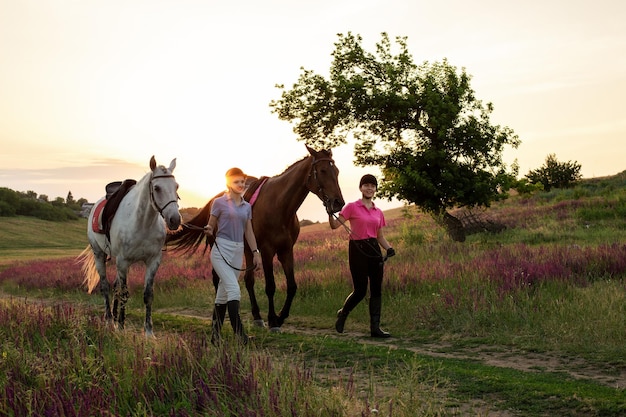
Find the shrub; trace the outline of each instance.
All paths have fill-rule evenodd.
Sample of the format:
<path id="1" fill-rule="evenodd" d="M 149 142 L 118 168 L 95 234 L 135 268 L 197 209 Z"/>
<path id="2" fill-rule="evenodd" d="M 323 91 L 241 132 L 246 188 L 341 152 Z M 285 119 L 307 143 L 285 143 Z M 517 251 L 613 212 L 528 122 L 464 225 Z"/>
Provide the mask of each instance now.
<path id="1" fill-rule="evenodd" d="M 561 162 L 557 161 L 555 154 L 550 154 L 547 157 L 544 165 L 538 169 L 529 171 L 526 177 L 531 184 L 542 184 L 545 191 L 549 191 L 553 188 L 567 188 L 572 186 L 583 177 L 580 172 L 582 166 L 575 161 Z"/>
<path id="2" fill-rule="evenodd" d="M 0 217 L 12 217 L 16 216 L 16 210 L 15 206 L 8 203 L 4 201 L 0 201 Z"/>
<path id="3" fill-rule="evenodd" d="M 540 191 L 543 190 L 543 184 L 539 183 L 534 184 L 529 182 L 528 178 L 523 178 L 518 180 L 513 184 L 512 188 L 516 190 L 519 194 L 524 195 L 529 195 L 536 191 Z"/>

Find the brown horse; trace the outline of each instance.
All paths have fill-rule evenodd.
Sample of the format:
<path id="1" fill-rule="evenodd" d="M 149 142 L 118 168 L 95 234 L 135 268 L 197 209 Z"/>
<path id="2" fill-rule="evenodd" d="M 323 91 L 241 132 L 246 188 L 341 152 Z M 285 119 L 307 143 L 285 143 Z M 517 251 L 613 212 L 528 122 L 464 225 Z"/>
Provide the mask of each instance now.
<path id="1" fill-rule="evenodd" d="M 274 177 L 249 178 L 250 185 L 244 196 L 248 202 L 254 194 L 256 200 L 252 202 L 252 223 L 259 249 L 262 257 L 265 282 L 265 292 L 269 300 L 268 325 L 272 331 L 278 331 L 289 315 L 291 305 L 297 289 L 294 273 L 294 263 L 293 248 L 299 235 L 300 227 L 296 213 L 310 191 L 318 196 L 323 203 L 328 214 L 339 212 L 345 203 L 338 182 L 338 170 L 332 158 L 332 152 L 328 150 L 316 151 L 307 146 L 310 155 L 293 164 L 282 173 Z M 196 215 L 174 234 L 168 235 L 168 241 L 174 248 L 192 254 L 204 241 L 205 245 L 204 251 L 213 244 L 213 237 L 206 237 L 202 229 L 208 222 L 213 201 L 224 193 L 220 193 L 211 199 Z M 287 294 L 285 302 L 280 312 L 276 315 L 274 301 L 276 287 L 273 269 L 273 259 L 275 255 L 281 264 L 287 281 Z M 264 326 L 254 291 L 255 278 L 253 269 L 246 269 L 244 280 L 251 304 L 251 309 L 256 325 Z M 252 254 L 246 242 L 245 251 L 246 265 L 253 265 Z M 219 278 L 213 270 L 213 281 L 216 286 Z"/>

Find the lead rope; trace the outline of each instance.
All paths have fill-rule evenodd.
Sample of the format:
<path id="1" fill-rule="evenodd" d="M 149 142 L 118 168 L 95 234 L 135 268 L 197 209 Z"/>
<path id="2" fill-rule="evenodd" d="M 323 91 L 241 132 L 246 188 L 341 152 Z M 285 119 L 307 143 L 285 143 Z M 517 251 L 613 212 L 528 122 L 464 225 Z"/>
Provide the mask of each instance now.
<path id="1" fill-rule="evenodd" d="M 255 267 L 256 266 L 252 265 L 243 269 L 233 266 L 223 255 L 216 240 L 214 240 L 213 244 L 217 249 L 220 256 L 229 267 L 235 270 L 243 272 L 246 272 L 254 269 Z M 187 223 L 183 223 L 183 225 L 182 226 L 192 230 L 202 231 L 206 230 L 202 227 Z"/>
<path id="2" fill-rule="evenodd" d="M 243 269 L 234 266 L 229 263 L 222 254 L 218 244 L 216 240 L 214 240 L 214 244 L 218 251 L 218 252 L 226 264 L 233 269 L 238 271 L 245 272 L 249 271 L 254 269 L 255 267 L 256 266 L 252 265 Z"/>

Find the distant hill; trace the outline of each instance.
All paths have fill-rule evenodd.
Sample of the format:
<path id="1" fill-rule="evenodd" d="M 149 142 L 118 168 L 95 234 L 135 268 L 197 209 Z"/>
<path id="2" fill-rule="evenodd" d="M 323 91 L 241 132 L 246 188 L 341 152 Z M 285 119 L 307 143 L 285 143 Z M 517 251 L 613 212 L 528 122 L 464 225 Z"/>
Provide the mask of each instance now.
<path id="1" fill-rule="evenodd" d="M 506 209 L 521 208 L 530 205 L 545 206 L 547 211 L 559 210 L 568 205 L 578 209 L 578 217 L 590 223 L 601 221 L 614 223 L 615 228 L 626 228 L 622 223 L 626 222 L 626 170 L 615 175 L 582 180 L 573 188 L 560 190 L 556 189 L 549 192 L 538 192 L 530 196 L 514 195 L 503 202 L 496 204 L 486 212 L 496 215 Z M 27 216 L 0 217 L 0 257 L 11 253 L 18 257 L 20 251 L 31 251 L 42 256 L 46 253 L 57 251 L 60 256 L 64 253 L 75 255 L 87 246 L 86 227 L 86 219 L 69 222 L 51 222 Z M 329 230 L 328 222 L 316 223 L 303 219 L 301 233 Z M 386 219 L 390 221 L 403 217 L 406 209 L 404 206 L 384 211 Z M 183 216 L 191 216 L 200 209 L 182 209 Z M 422 215 L 415 207 L 411 207 L 412 213 L 418 216 Z"/>

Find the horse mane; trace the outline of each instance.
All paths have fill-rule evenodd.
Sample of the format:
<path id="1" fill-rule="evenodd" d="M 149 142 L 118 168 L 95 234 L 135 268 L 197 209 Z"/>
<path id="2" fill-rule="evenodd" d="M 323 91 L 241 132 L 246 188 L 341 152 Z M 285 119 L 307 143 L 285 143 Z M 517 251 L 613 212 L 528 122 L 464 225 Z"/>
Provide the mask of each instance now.
<path id="1" fill-rule="evenodd" d="M 279 177 L 288 173 L 305 160 L 309 158 L 313 158 L 313 161 L 315 161 L 315 156 L 311 155 L 306 155 L 304 157 L 288 166 L 281 174 L 275 176 L 275 177 Z M 332 152 L 329 150 L 324 149 L 317 152 L 323 153 L 326 158 L 332 158 Z"/>
<path id="2" fill-rule="evenodd" d="M 247 202 L 256 190 L 266 179 L 271 178 L 277 178 L 287 174 L 300 164 L 305 160 L 312 157 L 311 155 L 307 155 L 288 166 L 284 171 L 279 174 L 270 177 L 268 176 L 263 176 L 259 178 L 250 184 L 248 189 L 245 194 L 244 198 L 245 198 Z M 324 152 L 327 157 L 331 157 L 332 153 L 326 150 L 319 151 Z"/>
<path id="3" fill-rule="evenodd" d="M 251 198 L 260 186 L 265 180 L 269 178 L 268 176 L 263 176 L 257 179 L 255 177 L 254 179 L 250 184 L 244 194 L 244 199 L 249 202 Z"/>
<path id="4" fill-rule="evenodd" d="M 298 165 L 308 158 L 312 156 L 308 155 L 293 163 L 289 166 L 280 174 L 275 177 L 278 177 L 284 175 L 288 173 L 292 170 Z"/>
<path id="5" fill-rule="evenodd" d="M 282 175 L 288 172 L 293 169 L 296 165 L 298 165 L 306 159 L 310 157 L 310 155 L 307 155 L 305 156 L 299 160 L 293 163 L 284 170 L 283 173 L 282 173 L 278 175 Z"/>

